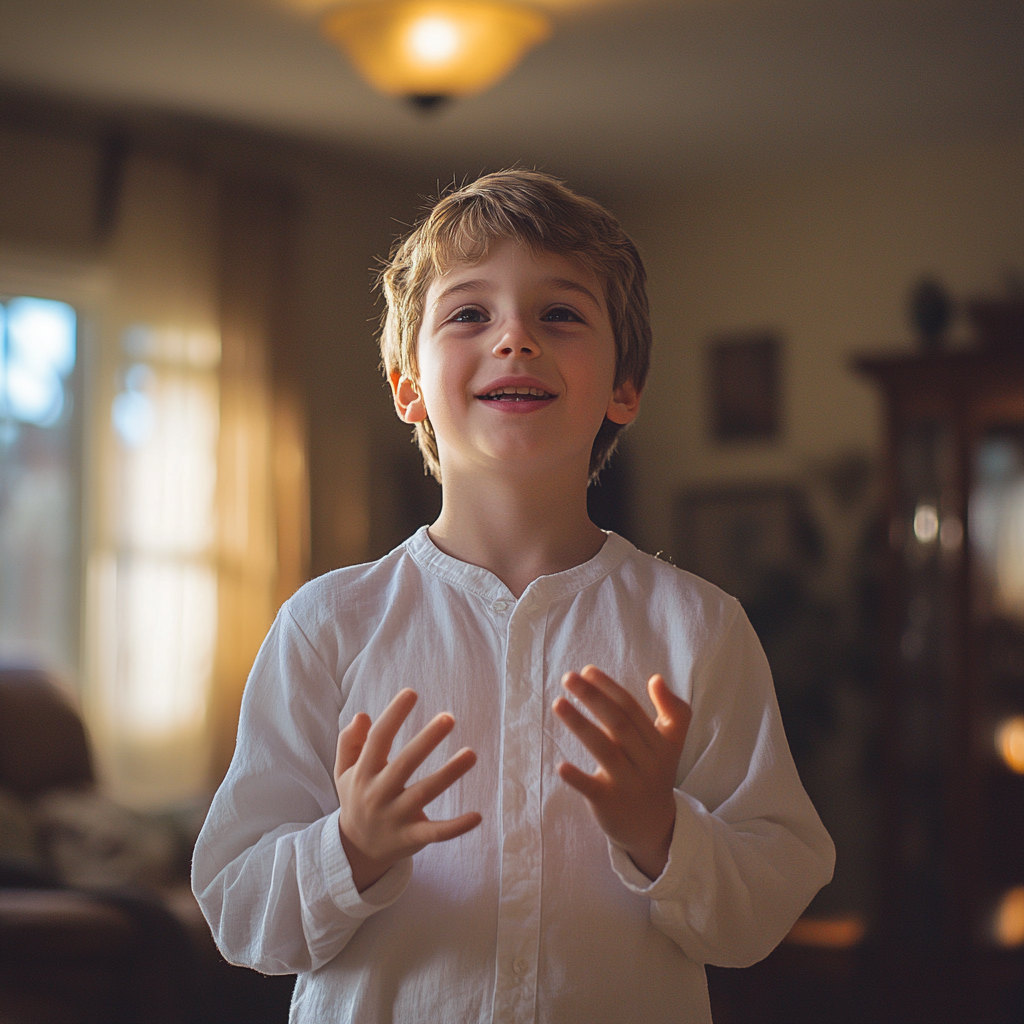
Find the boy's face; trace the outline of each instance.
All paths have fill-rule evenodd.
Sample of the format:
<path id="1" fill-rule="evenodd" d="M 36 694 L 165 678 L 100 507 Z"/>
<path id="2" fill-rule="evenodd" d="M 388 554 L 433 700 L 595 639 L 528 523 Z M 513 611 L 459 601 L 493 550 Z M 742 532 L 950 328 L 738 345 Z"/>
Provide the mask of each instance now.
<path id="1" fill-rule="evenodd" d="M 426 293 L 417 349 L 418 382 L 391 375 L 397 410 L 407 423 L 429 418 L 435 434 L 444 475 L 457 466 L 479 470 L 498 467 L 505 473 L 558 467 L 587 474 L 592 445 L 605 416 L 618 423 L 629 423 L 638 411 L 639 395 L 629 382 L 615 389 L 615 342 L 602 285 L 595 275 L 562 256 L 549 253 L 534 255 L 529 248 L 504 240 L 492 244 L 486 257 L 475 263 L 459 263 L 432 282 Z"/>

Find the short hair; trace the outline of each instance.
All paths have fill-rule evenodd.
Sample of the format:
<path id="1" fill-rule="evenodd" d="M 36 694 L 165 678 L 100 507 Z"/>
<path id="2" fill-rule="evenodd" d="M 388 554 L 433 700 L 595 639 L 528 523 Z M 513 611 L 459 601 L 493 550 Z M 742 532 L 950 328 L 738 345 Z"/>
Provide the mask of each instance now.
<path id="1" fill-rule="evenodd" d="M 644 265 L 637 248 L 614 217 L 595 201 L 577 194 L 556 177 L 538 171 L 511 169 L 485 175 L 468 184 L 443 194 L 406 238 L 398 240 L 378 279 L 386 301 L 380 340 L 383 370 L 387 376 L 395 371 L 414 381 L 418 381 L 417 344 L 426 292 L 434 279 L 461 262 L 473 263 L 485 257 L 491 242 L 508 239 L 529 246 L 534 253 L 552 253 L 570 259 L 591 272 L 602 282 L 615 342 L 615 388 L 629 381 L 641 392 L 648 376 L 652 340 Z M 606 417 L 595 438 L 590 461 L 590 480 L 594 481 L 616 447 L 622 427 Z M 428 419 L 415 424 L 415 434 L 426 468 L 440 483 L 441 473 L 436 438 Z"/>

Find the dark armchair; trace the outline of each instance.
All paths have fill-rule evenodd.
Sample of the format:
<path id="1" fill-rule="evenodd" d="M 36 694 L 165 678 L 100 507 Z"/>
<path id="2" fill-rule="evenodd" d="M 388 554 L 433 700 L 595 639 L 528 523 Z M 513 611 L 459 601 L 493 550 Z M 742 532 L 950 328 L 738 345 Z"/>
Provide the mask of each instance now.
<path id="1" fill-rule="evenodd" d="M 28 833 L 36 820 L 32 810 L 56 791 L 94 792 L 95 782 L 88 740 L 77 710 L 45 673 L 29 669 L 0 667 L 0 802 L 6 814 L 0 821 L 0 1020 L 5 1024 L 149 1024 L 190 1024 L 286 1020 L 292 978 L 265 978 L 253 972 L 229 966 L 221 959 L 184 884 L 176 888 L 177 900 L 165 898 L 169 893 L 125 886 L 92 889 L 68 885 Z"/>

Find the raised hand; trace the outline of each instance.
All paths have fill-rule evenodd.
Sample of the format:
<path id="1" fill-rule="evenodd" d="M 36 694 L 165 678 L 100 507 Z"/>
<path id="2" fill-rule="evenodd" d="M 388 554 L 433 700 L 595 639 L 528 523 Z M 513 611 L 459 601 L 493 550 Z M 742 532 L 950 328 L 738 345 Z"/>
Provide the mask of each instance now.
<path id="1" fill-rule="evenodd" d="M 400 691 L 374 724 L 366 713 L 357 714 L 339 734 L 334 779 L 340 804 L 339 830 L 357 890 L 362 892 L 380 878 L 396 861 L 414 854 L 428 844 L 452 839 L 476 827 L 482 820 L 480 813 L 469 812 L 451 820 L 429 821 L 423 808 L 448 788 L 477 762 L 475 753 L 467 747 L 460 750 L 439 769 L 406 789 L 409 778 L 453 728 L 456 720 L 448 713 L 437 714 L 389 763 L 388 759 L 395 736 L 419 697 L 409 688 Z"/>
<path id="2" fill-rule="evenodd" d="M 675 820 L 674 780 L 691 718 L 691 707 L 673 694 L 659 673 L 650 677 L 647 689 L 658 713 L 654 722 L 629 692 L 591 664 L 578 673 L 570 672 L 563 677 L 561 685 L 595 717 L 596 724 L 562 696 L 553 702 L 553 711 L 596 759 L 599 768 L 590 775 L 571 763 L 558 764 L 559 777 L 585 797 L 599 825 L 615 844 L 626 851 L 640 871 L 653 880 L 659 876 L 666 864 Z"/>

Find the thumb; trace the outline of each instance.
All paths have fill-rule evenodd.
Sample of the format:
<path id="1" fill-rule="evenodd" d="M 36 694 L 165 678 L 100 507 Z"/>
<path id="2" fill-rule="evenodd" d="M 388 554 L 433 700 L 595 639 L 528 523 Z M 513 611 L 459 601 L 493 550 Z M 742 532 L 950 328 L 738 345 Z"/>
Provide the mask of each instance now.
<path id="1" fill-rule="evenodd" d="M 359 713 L 352 720 L 340 733 L 338 741 L 334 777 L 336 781 L 341 775 L 356 763 L 365 743 L 371 724 L 371 719 L 364 713 Z"/>
<path id="2" fill-rule="evenodd" d="M 648 692 L 658 712 L 655 727 L 663 737 L 681 750 L 684 744 L 692 716 L 691 706 L 673 693 L 661 675 L 656 673 L 648 680 Z"/>

